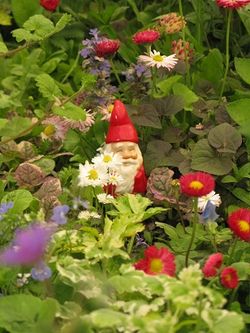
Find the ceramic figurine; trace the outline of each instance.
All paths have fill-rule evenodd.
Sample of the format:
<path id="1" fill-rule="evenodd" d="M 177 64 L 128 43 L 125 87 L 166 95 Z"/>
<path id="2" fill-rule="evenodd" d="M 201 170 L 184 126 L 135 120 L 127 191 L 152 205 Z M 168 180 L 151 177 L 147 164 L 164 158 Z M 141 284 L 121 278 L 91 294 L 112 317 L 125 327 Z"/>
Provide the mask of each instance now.
<path id="1" fill-rule="evenodd" d="M 119 100 L 114 101 L 114 107 L 111 115 L 108 132 L 105 141 L 104 152 L 109 153 L 111 152 L 119 154 L 122 160 L 122 163 L 117 172 L 122 176 L 123 181 L 119 182 L 115 190 L 115 194 L 134 193 L 146 193 L 147 180 L 143 164 L 143 158 L 138 143 L 138 136 L 135 128 L 129 117 L 124 104 Z"/>

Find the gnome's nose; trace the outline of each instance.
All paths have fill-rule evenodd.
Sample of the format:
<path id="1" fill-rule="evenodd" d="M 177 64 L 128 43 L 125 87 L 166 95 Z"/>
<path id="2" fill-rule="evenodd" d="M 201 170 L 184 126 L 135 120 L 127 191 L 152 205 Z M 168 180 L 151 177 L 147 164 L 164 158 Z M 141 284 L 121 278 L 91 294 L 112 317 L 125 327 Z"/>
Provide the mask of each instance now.
<path id="1" fill-rule="evenodd" d="M 124 159 L 137 159 L 137 153 L 134 151 L 124 150 L 122 153 L 123 160 Z"/>

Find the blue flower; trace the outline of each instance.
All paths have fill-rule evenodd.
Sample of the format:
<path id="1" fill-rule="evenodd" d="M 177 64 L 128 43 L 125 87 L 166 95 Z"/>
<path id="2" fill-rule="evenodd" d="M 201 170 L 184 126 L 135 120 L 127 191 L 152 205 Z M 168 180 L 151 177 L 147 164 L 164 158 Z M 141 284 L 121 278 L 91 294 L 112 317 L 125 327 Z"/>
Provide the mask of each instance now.
<path id="1" fill-rule="evenodd" d="M 216 206 L 210 201 L 208 201 L 204 210 L 201 216 L 203 222 L 211 221 L 215 221 L 219 216 L 216 212 Z"/>
<path id="2" fill-rule="evenodd" d="M 31 271 L 31 275 L 33 279 L 39 281 L 43 281 L 50 278 L 52 274 L 52 272 L 49 266 L 47 266 L 44 262 L 40 262 L 37 266 L 33 267 Z"/>
<path id="3" fill-rule="evenodd" d="M 53 208 L 53 215 L 51 217 L 52 222 L 53 222 L 59 225 L 65 224 L 67 223 L 67 219 L 66 214 L 67 214 L 69 210 L 69 206 L 65 205 L 60 205 Z"/>
<path id="4" fill-rule="evenodd" d="M 7 213 L 8 210 L 12 208 L 13 208 L 14 204 L 13 202 L 9 202 L 5 203 L 2 203 L 0 206 L 0 219 L 1 221 L 3 217 L 2 215 L 6 213 Z"/>

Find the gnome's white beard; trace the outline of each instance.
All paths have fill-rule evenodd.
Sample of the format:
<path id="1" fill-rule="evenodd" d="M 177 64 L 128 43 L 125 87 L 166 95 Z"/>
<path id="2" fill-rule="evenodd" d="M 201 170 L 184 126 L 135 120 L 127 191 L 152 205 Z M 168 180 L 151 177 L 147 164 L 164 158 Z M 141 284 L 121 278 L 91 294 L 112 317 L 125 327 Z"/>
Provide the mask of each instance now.
<path id="1" fill-rule="evenodd" d="M 122 177 L 122 179 L 116 187 L 116 191 L 114 191 L 118 194 L 131 193 L 133 192 L 134 184 L 135 177 L 137 173 L 143 162 L 143 160 L 141 152 L 139 148 L 139 146 L 137 146 L 137 155 L 138 155 L 137 159 L 123 159 L 122 157 L 122 165 L 118 168 L 117 169 L 118 174 Z M 106 144 L 103 149 L 103 152 L 109 153 L 114 151 L 111 148 L 111 144 Z"/>

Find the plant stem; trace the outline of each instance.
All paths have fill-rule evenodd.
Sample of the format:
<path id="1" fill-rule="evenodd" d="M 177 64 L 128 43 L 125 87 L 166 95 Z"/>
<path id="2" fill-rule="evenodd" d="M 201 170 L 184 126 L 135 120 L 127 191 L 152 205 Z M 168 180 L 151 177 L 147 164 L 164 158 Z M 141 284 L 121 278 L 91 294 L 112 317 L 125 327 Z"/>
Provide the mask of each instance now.
<path id="1" fill-rule="evenodd" d="M 183 27 L 182 32 L 182 38 L 184 47 L 185 57 L 186 73 L 186 82 L 188 86 L 189 88 L 191 84 L 191 82 L 190 73 L 188 60 L 187 56 L 187 52 L 185 47 L 186 45 L 185 28 L 186 27 Z M 183 12 L 182 0 L 178 0 L 179 10 L 181 17 L 185 18 L 184 17 Z"/>
<path id="2" fill-rule="evenodd" d="M 127 250 L 128 254 L 130 255 L 132 251 L 135 237 L 135 235 L 133 235 L 130 239 Z"/>
<path id="3" fill-rule="evenodd" d="M 226 56 L 225 71 L 222 83 L 220 94 L 219 98 L 220 100 L 221 101 L 224 91 L 226 81 L 229 68 L 229 55 L 230 37 L 230 29 L 232 17 L 233 11 L 234 10 L 228 9 L 227 21 L 226 34 Z"/>
<path id="4" fill-rule="evenodd" d="M 188 267 L 188 264 L 190 252 L 195 238 L 196 228 L 198 221 L 198 199 L 196 196 L 193 200 L 193 206 L 194 210 L 192 222 L 193 222 L 192 228 L 192 233 L 189 245 L 186 253 L 185 262 L 185 266 Z"/>
<path id="5" fill-rule="evenodd" d="M 112 59 L 110 59 L 110 63 L 113 70 L 113 72 L 119 85 L 123 84 L 122 83 L 119 76 L 116 68 Z"/>
<path id="6" fill-rule="evenodd" d="M 201 25 L 202 21 L 201 19 L 203 11 L 202 8 L 202 2 L 201 0 L 197 0 L 196 17 L 196 37 L 199 47 L 201 46 L 202 42 L 202 32 Z"/>
<path id="7" fill-rule="evenodd" d="M 232 261 L 233 255 L 235 251 L 236 246 L 238 239 L 237 237 L 234 237 L 231 247 L 231 251 L 228 258 L 227 264 L 230 265 L 231 261 Z"/>

